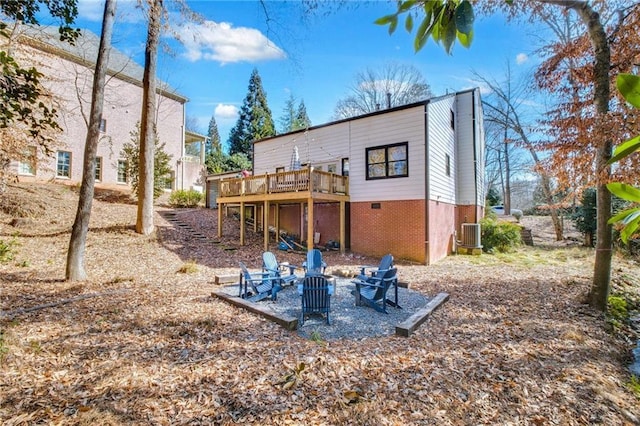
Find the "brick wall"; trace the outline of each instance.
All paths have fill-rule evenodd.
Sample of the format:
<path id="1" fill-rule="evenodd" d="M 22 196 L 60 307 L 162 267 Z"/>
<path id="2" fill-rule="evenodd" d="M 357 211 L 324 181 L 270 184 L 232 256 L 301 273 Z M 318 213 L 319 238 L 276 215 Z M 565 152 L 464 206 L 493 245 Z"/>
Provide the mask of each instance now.
<path id="1" fill-rule="evenodd" d="M 321 233 L 319 245 L 324 245 L 330 240 L 339 241 L 340 221 L 340 212 L 339 203 L 318 203 L 314 205 L 314 231 Z M 292 205 L 282 205 L 280 208 L 280 228 L 290 234 L 300 237 L 301 229 L 300 211 L 301 207 L 299 203 Z M 270 224 L 274 225 L 275 206 L 270 213 Z M 302 230 L 305 240 L 307 230 L 305 224 Z"/>
<path id="2" fill-rule="evenodd" d="M 457 207 L 457 218 L 456 227 L 458 234 L 461 234 L 462 223 L 477 223 L 482 218 L 484 214 L 481 208 L 477 207 L 473 205 L 461 205 Z"/>
<path id="3" fill-rule="evenodd" d="M 301 214 L 300 213 L 300 204 L 292 204 L 290 205 L 284 205 L 280 206 L 280 229 L 290 234 L 295 235 L 299 237 L 300 233 L 301 226 L 300 221 Z M 270 215 L 270 220 L 272 224 L 275 218 L 273 209 Z"/>
<path id="4" fill-rule="evenodd" d="M 351 251 L 374 256 L 381 256 L 391 252 L 395 258 L 411 260 L 423 263 L 426 261 L 425 244 L 425 200 L 403 200 L 401 201 L 359 202 L 351 202 Z"/>
<path id="5" fill-rule="evenodd" d="M 453 249 L 454 232 L 456 228 L 456 205 L 433 201 L 430 201 L 429 208 L 429 264 L 433 263 L 445 257 L 451 253 Z"/>

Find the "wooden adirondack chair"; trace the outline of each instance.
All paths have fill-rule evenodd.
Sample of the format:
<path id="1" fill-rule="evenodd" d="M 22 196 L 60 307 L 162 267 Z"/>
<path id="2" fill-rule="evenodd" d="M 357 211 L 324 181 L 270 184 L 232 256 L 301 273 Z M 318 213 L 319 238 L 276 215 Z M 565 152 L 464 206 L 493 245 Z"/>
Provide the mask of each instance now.
<path id="1" fill-rule="evenodd" d="M 321 275 L 309 275 L 304 278 L 301 285 L 302 312 L 298 326 L 302 326 L 306 315 L 315 314 L 325 314 L 327 324 L 331 325 L 330 318 L 330 300 L 331 296 L 330 287 L 330 283 L 327 278 Z"/>
<path id="2" fill-rule="evenodd" d="M 303 267 L 305 272 L 305 276 L 314 275 L 324 275 L 327 265 L 322 259 L 322 253 L 317 249 L 313 249 L 308 251 L 307 256 L 307 260 L 303 263 Z"/>
<path id="3" fill-rule="evenodd" d="M 372 277 L 376 277 L 379 271 L 386 271 L 393 267 L 393 262 L 394 260 L 392 254 L 388 254 L 383 256 L 378 266 L 377 267 L 365 265 L 366 266 L 360 266 L 361 273 L 355 278 L 362 281 L 366 281 L 366 279 Z"/>
<path id="4" fill-rule="evenodd" d="M 239 297 L 252 301 L 259 301 L 271 296 L 272 301 L 277 299 L 277 292 L 281 290 L 280 279 L 279 277 L 272 277 L 267 273 L 262 272 L 250 273 L 244 263 L 240 262 L 239 263 L 241 269 Z M 251 296 L 248 287 L 250 285 L 252 292 Z"/>
<path id="5" fill-rule="evenodd" d="M 386 270 L 386 271 L 378 269 L 375 276 L 370 276 L 363 280 L 357 278 L 352 281 L 356 286 L 355 297 L 355 304 L 358 306 L 365 304 L 379 312 L 388 313 L 386 309 L 387 304 L 395 307 L 401 309 L 398 303 L 397 268 L 393 267 Z M 394 301 L 387 298 L 388 290 L 394 286 L 395 294 Z"/>
<path id="6" fill-rule="evenodd" d="M 278 262 L 274 254 L 268 251 L 263 253 L 263 272 L 268 273 L 270 277 L 279 278 L 281 286 L 287 285 L 292 285 L 297 282 L 298 278 L 294 273 L 297 266 Z"/>

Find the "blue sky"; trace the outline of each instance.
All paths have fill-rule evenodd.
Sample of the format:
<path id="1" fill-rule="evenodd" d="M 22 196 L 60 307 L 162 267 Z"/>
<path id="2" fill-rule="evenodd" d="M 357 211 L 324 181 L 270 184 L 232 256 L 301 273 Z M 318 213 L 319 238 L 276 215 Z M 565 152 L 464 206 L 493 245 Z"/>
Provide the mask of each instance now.
<path id="1" fill-rule="evenodd" d="M 188 98 L 187 116 L 197 119 L 199 127 L 204 133 L 211 117 L 215 115 L 222 141 L 226 142 L 230 128 L 235 124 L 237 113 L 246 95 L 251 71 L 257 67 L 277 128 L 287 100 L 291 94 L 298 100 L 303 99 L 313 126 L 331 121 L 336 102 L 347 95 L 357 73 L 367 68 L 378 69 L 390 62 L 410 64 L 420 69 L 435 95 L 476 87 L 472 70 L 499 80 L 504 76 L 505 64 L 509 61 L 513 73 L 528 72 L 533 65 L 532 31 L 523 23 L 506 23 L 502 16 L 476 17 L 475 38 L 470 50 L 456 44 L 451 56 L 430 40 L 422 51 L 414 54 L 411 34 L 400 28 L 390 37 L 386 28 L 373 24 L 374 20 L 394 11 L 395 2 L 382 1 L 366 2 L 351 2 L 348 6 L 328 14 L 304 15 L 301 3 L 277 1 L 198 1 L 188 1 L 189 6 L 203 17 L 202 23 L 188 23 L 176 13 L 170 13 L 169 25 L 183 40 L 182 44 L 166 33 L 162 40 L 169 49 L 163 49 L 159 57 L 158 76 Z M 118 0 L 118 10 L 113 45 L 133 57 L 139 64 L 143 65 L 146 27 L 141 11 L 135 7 L 136 1 Z M 99 33 L 104 2 L 97 0 L 80 0 L 78 26 Z"/>

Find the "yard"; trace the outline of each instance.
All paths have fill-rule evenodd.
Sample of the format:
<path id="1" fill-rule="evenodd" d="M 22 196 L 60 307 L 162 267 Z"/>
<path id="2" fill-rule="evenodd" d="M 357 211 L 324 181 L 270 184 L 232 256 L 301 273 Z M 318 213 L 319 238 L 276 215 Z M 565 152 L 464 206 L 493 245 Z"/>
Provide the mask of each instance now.
<path id="1" fill-rule="evenodd" d="M 66 253 L 77 202 L 77 192 L 65 186 L 14 184 L 0 200 L 0 241 L 15 241 L 13 259 L 0 265 L 0 422 L 4 425 L 36 424 L 127 425 L 271 424 L 444 425 L 514 424 L 539 425 L 631 425 L 640 423 L 640 401 L 627 387 L 630 377 L 627 367 L 634 341 L 612 331 L 601 315 L 584 304 L 592 272 L 594 251 L 574 244 L 552 242 L 552 226 L 538 220 L 534 232 L 535 247 L 526 247 L 510 255 L 452 256 L 430 267 L 398 263 L 400 279 L 428 296 L 447 291 L 451 298 L 409 338 L 392 336 L 358 339 L 323 339 L 321 332 L 308 340 L 267 320 L 211 297 L 214 275 L 236 274 L 238 260 L 259 267 L 263 235 L 248 233 L 248 246 L 237 247 L 238 231 L 229 220 L 222 241 L 216 243 L 216 212 L 204 209 L 177 212 L 185 226 L 176 226 L 156 214 L 157 235 L 148 238 L 134 233 L 136 206 L 117 194 L 100 192 L 94 202 L 86 254 L 89 282 L 64 282 Z M 615 255 L 612 277 L 614 289 L 639 292 L 638 264 Z M 378 260 L 334 252 L 324 254 L 330 269 L 357 270 L 357 265 L 374 263 Z M 300 263 L 300 254 L 277 252 L 279 260 Z"/>

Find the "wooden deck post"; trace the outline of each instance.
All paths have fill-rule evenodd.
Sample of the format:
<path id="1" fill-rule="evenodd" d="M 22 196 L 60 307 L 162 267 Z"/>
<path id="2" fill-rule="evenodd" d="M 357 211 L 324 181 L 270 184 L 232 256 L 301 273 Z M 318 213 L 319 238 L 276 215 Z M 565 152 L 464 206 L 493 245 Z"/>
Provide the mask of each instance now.
<path id="1" fill-rule="evenodd" d="M 344 201 L 340 201 L 340 227 L 339 231 L 340 245 L 340 251 L 343 255 L 345 253 L 345 249 L 346 227 L 346 204 Z"/>
<path id="2" fill-rule="evenodd" d="M 275 213 L 274 211 L 275 216 L 274 218 L 276 234 L 276 243 L 280 243 L 280 219 L 279 208 L 280 204 L 276 202 L 275 207 Z"/>
<path id="3" fill-rule="evenodd" d="M 240 245 L 245 245 L 245 203 L 241 201 L 240 204 Z"/>
<path id="4" fill-rule="evenodd" d="M 305 222 L 304 211 L 305 207 L 305 203 L 301 202 L 303 203 L 300 203 L 300 241 L 304 240 L 304 232 L 305 232 L 304 228 Z"/>
<path id="5" fill-rule="evenodd" d="M 307 248 L 309 251 L 314 249 L 314 218 L 313 209 L 314 205 L 312 197 L 307 200 L 308 211 L 307 220 Z"/>
<path id="6" fill-rule="evenodd" d="M 253 229 L 254 233 L 256 233 L 258 228 L 257 224 L 258 222 L 258 205 L 253 204 Z"/>
<path id="7" fill-rule="evenodd" d="M 268 251 L 269 241 L 269 228 L 268 223 L 269 223 L 268 219 L 269 215 L 269 201 L 265 199 L 263 209 L 263 221 L 264 243 L 264 251 Z"/>
<path id="8" fill-rule="evenodd" d="M 223 224 L 223 205 L 219 204 L 218 205 L 218 238 L 221 238 L 222 236 Z"/>

